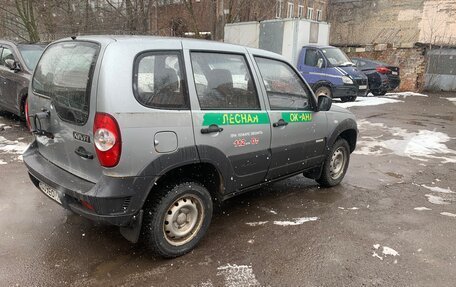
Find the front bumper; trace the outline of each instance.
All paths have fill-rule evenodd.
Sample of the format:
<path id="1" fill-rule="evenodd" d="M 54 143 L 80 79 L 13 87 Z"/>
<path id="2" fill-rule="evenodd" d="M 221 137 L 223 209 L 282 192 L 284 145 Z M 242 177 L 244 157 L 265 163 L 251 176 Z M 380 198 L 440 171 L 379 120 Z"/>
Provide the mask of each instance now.
<path id="1" fill-rule="evenodd" d="M 27 167 L 31 179 L 35 186 L 41 190 L 38 183 L 42 182 L 56 190 L 63 207 L 89 219 L 106 223 L 118 226 L 127 226 L 133 221 L 140 210 L 153 184 L 154 177 L 112 177 L 103 175 L 97 183 L 90 182 L 76 176 L 50 162 L 39 153 L 36 143 L 34 142 L 25 152 L 23 156 L 24 162 Z M 88 203 L 93 209 L 88 208 L 84 203 Z"/>
<path id="2" fill-rule="evenodd" d="M 359 89 L 357 85 L 353 85 L 349 86 L 337 87 L 333 88 L 333 98 L 353 97 L 363 97 L 367 95 L 368 89 Z"/>

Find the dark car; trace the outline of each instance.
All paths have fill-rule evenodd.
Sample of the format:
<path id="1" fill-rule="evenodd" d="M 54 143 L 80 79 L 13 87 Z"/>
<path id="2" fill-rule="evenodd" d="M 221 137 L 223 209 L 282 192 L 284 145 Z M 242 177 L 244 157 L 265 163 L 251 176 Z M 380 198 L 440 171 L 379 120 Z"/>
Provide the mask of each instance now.
<path id="1" fill-rule="evenodd" d="M 394 66 L 381 62 L 373 60 L 362 58 L 352 58 L 352 60 L 356 65 L 363 73 L 367 75 L 369 83 L 369 90 L 376 96 L 385 95 L 389 91 L 396 89 L 400 84 L 400 71 L 399 67 Z"/>
<path id="2" fill-rule="evenodd" d="M 34 69 L 46 45 L 42 44 L 19 44 L 8 41 L 0 40 L 0 110 L 6 110 L 15 114 L 21 117 L 25 117 L 24 110 L 25 103 L 27 96 L 29 83 Z"/>

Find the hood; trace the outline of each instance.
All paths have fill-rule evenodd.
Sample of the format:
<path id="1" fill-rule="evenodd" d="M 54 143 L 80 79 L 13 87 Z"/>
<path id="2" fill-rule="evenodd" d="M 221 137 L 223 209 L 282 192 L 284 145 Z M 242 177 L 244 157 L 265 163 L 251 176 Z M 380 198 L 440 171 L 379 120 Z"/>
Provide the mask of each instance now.
<path id="1" fill-rule="evenodd" d="M 357 79 L 363 79 L 368 78 L 355 66 L 345 66 L 343 67 L 334 67 L 340 72 L 344 75 L 348 75 L 352 77 L 350 78 Z"/>
<path id="2" fill-rule="evenodd" d="M 330 110 L 331 112 L 335 112 L 349 114 L 353 114 L 353 113 L 346 109 L 342 107 L 338 106 L 333 103 Z"/>

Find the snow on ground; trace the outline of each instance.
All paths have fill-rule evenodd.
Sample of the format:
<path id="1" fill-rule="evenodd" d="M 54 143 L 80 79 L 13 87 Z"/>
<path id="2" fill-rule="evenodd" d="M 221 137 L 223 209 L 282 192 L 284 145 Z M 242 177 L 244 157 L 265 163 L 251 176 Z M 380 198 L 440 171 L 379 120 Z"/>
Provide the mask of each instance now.
<path id="1" fill-rule="evenodd" d="M 291 221 L 274 221 L 275 226 L 276 225 L 283 226 L 291 226 L 300 225 L 306 222 L 314 221 L 318 220 L 318 217 L 303 217 L 301 218 L 295 218 Z"/>
<path id="2" fill-rule="evenodd" d="M 428 211 L 432 210 L 432 209 L 425 207 L 415 207 L 414 210 L 421 211 Z"/>
<path id="3" fill-rule="evenodd" d="M 425 194 L 425 195 L 428 199 L 429 202 L 433 204 L 442 205 L 446 205 L 450 204 L 447 200 L 441 197 L 432 195 L 430 194 Z"/>
<path id="4" fill-rule="evenodd" d="M 444 144 L 452 139 L 446 134 L 441 132 L 426 130 L 420 130 L 417 132 L 409 132 L 405 129 L 397 127 L 389 127 L 381 123 L 372 123 L 365 120 L 358 120 L 358 123 L 361 135 L 365 132 L 371 129 L 381 129 L 383 133 L 381 136 L 375 137 L 361 136 L 358 142 L 358 146 L 354 153 L 365 155 L 377 155 L 394 154 L 422 161 L 427 161 L 430 159 L 434 159 L 438 160 L 442 163 L 456 163 L 456 150 L 450 149 Z M 391 134 L 395 138 L 386 140 L 382 140 L 384 134 Z"/>
<path id="5" fill-rule="evenodd" d="M 395 257 L 396 256 L 400 256 L 400 254 L 395 250 L 389 247 L 383 245 L 382 252 L 383 257 L 379 255 L 376 251 L 373 251 L 372 257 L 375 257 L 381 260 L 382 260 L 387 256 L 391 256 Z M 374 244 L 373 247 L 375 250 L 379 250 L 380 246 L 380 244 Z M 397 263 L 397 261 L 393 262 L 396 263 Z"/>
<path id="6" fill-rule="evenodd" d="M 344 108 L 362 106 L 374 106 L 378 105 L 396 103 L 400 103 L 404 101 L 399 100 L 382 97 L 358 97 L 355 102 L 348 102 L 344 103 L 340 102 L 334 102 L 332 103 L 336 105 Z"/>
<path id="7" fill-rule="evenodd" d="M 442 99 L 445 99 L 451 102 L 456 105 L 456 97 L 454 98 L 448 98 L 442 97 Z"/>
<path id="8" fill-rule="evenodd" d="M 438 187 L 432 187 L 422 184 L 421 186 L 434 192 L 445 193 L 454 193 L 449 187 L 446 189 Z"/>
<path id="9" fill-rule="evenodd" d="M 22 155 L 24 151 L 25 151 L 29 144 L 27 143 L 21 142 L 17 140 L 13 141 L 9 140 L 2 136 L 0 136 L 0 154 L 8 154 L 19 155 L 16 160 L 22 161 Z M 2 165 L 7 164 L 4 160 L 0 161 L 0 165 Z"/>
<path id="10" fill-rule="evenodd" d="M 428 95 L 418 93 L 410 92 L 398 92 L 396 93 L 388 93 L 383 97 L 394 98 L 406 98 L 412 96 L 424 97 L 428 97 Z"/>
<path id="11" fill-rule="evenodd" d="M 260 221 L 258 222 L 247 222 L 246 224 L 250 226 L 257 226 L 264 225 L 269 222 L 267 221 Z"/>
<path id="12" fill-rule="evenodd" d="M 250 286 L 259 286 L 261 285 L 254 275 L 253 271 L 252 266 L 246 265 L 226 264 L 228 265 L 221 266 L 217 268 L 218 271 L 217 276 L 224 276 L 225 280 L 225 287 Z"/>
<path id="13" fill-rule="evenodd" d="M 456 214 L 451 213 L 447 212 L 441 212 L 440 214 L 445 216 L 452 217 L 456 217 Z"/>

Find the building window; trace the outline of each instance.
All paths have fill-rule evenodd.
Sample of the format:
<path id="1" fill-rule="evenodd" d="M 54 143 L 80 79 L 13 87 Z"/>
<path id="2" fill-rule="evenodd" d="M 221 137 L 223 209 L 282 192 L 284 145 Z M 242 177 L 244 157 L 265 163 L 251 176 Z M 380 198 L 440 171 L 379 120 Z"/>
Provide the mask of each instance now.
<path id="1" fill-rule="evenodd" d="M 290 2 L 288 2 L 287 18 L 293 18 L 294 16 L 294 3 Z"/>
<path id="2" fill-rule="evenodd" d="M 307 8 L 307 19 L 308 19 L 312 20 L 313 18 L 313 10 L 315 9 L 311 8 Z"/>
<path id="3" fill-rule="evenodd" d="M 276 3 L 276 18 L 281 18 L 282 16 L 283 1 L 281 0 L 277 0 Z"/>
<path id="4" fill-rule="evenodd" d="M 303 5 L 299 5 L 298 8 L 298 17 L 300 18 L 304 17 L 304 7 Z"/>
<path id="5" fill-rule="evenodd" d="M 315 20 L 320 21 L 322 20 L 322 10 L 317 10 L 317 19 Z"/>

